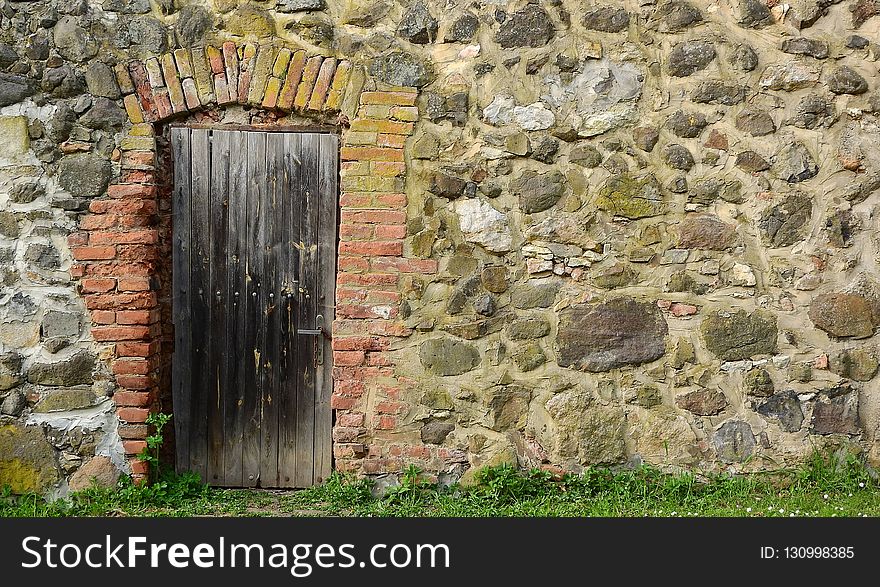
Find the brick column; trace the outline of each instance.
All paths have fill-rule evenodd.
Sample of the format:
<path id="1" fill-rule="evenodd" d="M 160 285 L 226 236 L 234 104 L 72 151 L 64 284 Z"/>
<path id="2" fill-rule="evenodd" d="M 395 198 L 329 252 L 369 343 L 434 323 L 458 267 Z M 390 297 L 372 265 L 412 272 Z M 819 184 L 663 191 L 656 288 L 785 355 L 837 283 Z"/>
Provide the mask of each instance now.
<path id="1" fill-rule="evenodd" d="M 93 338 L 98 342 L 112 345 L 111 367 L 118 387 L 114 397 L 120 422 L 119 431 L 135 480 L 142 480 L 146 474 L 146 465 L 136 458 L 146 444 L 147 427 L 144 423 L 157 393 L 157 375 L 161 328 L 159 322 L 158 298 L 152 277 L 156 274 L 158 232 L 156 228 L 157 200 L 154 163 L 155 145 L 150 124 L 137 124 L 132 130 L 132 137 L 122 142 L 121 171 L 118 183 L 108 188 L 107 198 L 91 201 L 88 214 L 80 223 L 80 231 L 71 236 L 72 254 L 78 262 L 71 272 L 80 279 L 80 290 L 91 313 Z"/>
<path id="2" fill-rule="evenodd" d="M 401 277 L 408 273 L 437 273 L 436 260 L 405 258 L 404 251 L 407 197 L 404 192 L 406 168 L 404 147 L 418 117 L 416 88 L 396 88 L 389 91 L 370 91 L 361 94 L 358 114 L 345 134 L 341 155 L 341 216 L 333 348 L 334 352 L 334 390 L 331 401 L 337 415 L 333 435 L 337 470 L 371 473 L 397 471 L 401 466 L 401 460 L 367 444 L 377 431 L 396 430 L 406 405 L 400 401 L 401 383 L 395 375 L 393 358 L 389 350 L 394 340 L 411 334 L 398 317 L 400 299 Z"/>

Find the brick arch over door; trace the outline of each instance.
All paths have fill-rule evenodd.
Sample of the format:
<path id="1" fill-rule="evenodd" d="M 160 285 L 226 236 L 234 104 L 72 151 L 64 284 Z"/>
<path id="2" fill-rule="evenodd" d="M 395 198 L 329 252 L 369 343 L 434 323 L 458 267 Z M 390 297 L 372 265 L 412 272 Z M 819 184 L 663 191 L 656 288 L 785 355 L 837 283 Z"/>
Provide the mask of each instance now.
<path id="1" fill-rule="evenodd" d="M 333 436 L 335 468 L 373 472 L 395 467 L 383 459 L 370 459 L 363 439 L 371 431 L 395 427 L 394 398 L 399 385 L 388 350 L 393 340 L 411 334 L 396 314 L 401 279 L 405 273 L 436 273 L 437 261 L 405 258 L 404 245 L 407 199 L 403 189 L 406 170 L 405 146 L 418 117 L 416 88 L 385 87 L 370 80 L 361 66 L 344 59 L 315 55 L 276 44 L 231 43 L 179 49 L 141 61 L 135 60 L 117 65 L 116 72 L 129 122 L 118 146 L 119 173 L 104 197 L 95 199 L 70 240 L 76 263 L 72 269 L 92 318 L 92 334 L 97 341 L 107 344 L 117 388 L 114 396 L 125 450 L 135 479 L 142 479 L 148 471 L 137 457 L 145 445 L 147 414 L 156 407 L 160 384 L 159 372 L 170 357 L 171 340 L 158 303 L 163 246 L 162 216 L 166 214 L 157 190 L 157 132 L 165 121 L 185 120 L 199 111 L 240 104 L 281 114 L 295 113 L 323 123 L 338 124 L 342 136 L 339 253 L 337 274 L 332 407 L 336 414 Z M 379 387 L 387 397 L 384 410 L 368 413 L 365 387 Z"/>

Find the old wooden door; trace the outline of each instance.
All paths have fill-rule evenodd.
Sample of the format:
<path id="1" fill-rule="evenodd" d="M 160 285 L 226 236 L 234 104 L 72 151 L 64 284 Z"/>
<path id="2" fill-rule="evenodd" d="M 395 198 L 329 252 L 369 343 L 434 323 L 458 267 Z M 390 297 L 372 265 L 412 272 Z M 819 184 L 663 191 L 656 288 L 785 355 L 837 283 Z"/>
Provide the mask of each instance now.
<path id="1" fill-rule="evenodd" d="M 173 405 L 178 470 L 197 471 L 207 483 L 220 486 L 305 487 L 323 481 L 331 470 L 331 391 L 329 331 L 333 313 L 336 236 L 338 147 L 335 135 L 190 128 L 171 129 L 174 169 L 173 220 L 173 315 L 175 330 L 173 361 Z"/>

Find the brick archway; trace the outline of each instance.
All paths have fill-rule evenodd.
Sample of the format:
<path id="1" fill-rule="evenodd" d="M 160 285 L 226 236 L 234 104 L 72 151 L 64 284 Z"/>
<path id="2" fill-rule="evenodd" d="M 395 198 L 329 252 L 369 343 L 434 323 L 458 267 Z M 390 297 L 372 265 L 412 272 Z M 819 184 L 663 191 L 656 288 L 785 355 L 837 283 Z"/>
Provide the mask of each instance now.
<path id="1" fill-rule="evenodd" d="M 104 197 L 94 200 L 70 241 L 76 263 L 72 269 L 92 318 L 92 336 L 112 349 L 107 357 L 116 379 L 115 402 L 125 453 L 136 481 L 146 477 L 146 465 L 137 460 L 148 432 L 145 420 L 157 403 L 172 345 L 170 317 L 162 313 L 159 294 L 162 289 L 161 259 L 170 247 L 169 211 L 160 193 L 157 136 L 163 123 L 210 109 L 239 105 L 260 109 L 279 117 L 292 113 L 337 126 L 342 134 L 340 217 L 335 322 L 333 328 L 333 391 L 331 404 L 336 414 L 333 433 L 335 468 L 371 472 L 395 468 L 380 460 L 362 461 L 369 448 L 360 441 L 366 429 L 394 429 L 400 405 L 395 400 L 399 387 L 388 350 L 394 338 L 410 335 L 398 316 L 399 286 L 403 273 L 436 273 L 437 261 L 406 258 L 404 246 L 407 199 L 403 189 L 406 167 L 405 147 L 418 116 L 416 88 L 382 86 L 367 77 L 362 67 L 344 59 L 315 55 L 273 44 L 225 42 L 219 47 L 180 48 L 156 57 L 119 64 L 115 69 L 129 120 L 118 151 L 119 173 Z M 381 386 L 387 399 L 368 414 L 365 393 L 366 385 Z"/>

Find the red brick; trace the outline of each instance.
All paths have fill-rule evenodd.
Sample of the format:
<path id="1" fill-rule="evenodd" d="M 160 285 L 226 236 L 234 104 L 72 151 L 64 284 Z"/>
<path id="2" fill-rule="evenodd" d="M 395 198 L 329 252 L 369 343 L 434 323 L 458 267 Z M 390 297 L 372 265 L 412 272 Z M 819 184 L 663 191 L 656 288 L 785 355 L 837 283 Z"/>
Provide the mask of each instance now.
<path id="1" fill-rule="evenodd" d="M 356 427 L 345 427 L 338 425 L 332 429 L 332 437 L 334 442 L 339 443 L 352 443 L 357 441 L 365 432 L 364 428 Z"/>
<path id="2" fill-rule="evenodd" d="M 308 102 L 308 109 L 314 111 L 319 111 L 323 106 L 336 70 L 337 60 L 331 57 L 324 60 L 321 66 L 310 98 Z"/>
<path id="3" fill-rule="evenodd" d="M 234 42 L 230 41 L 225 41 L 222 46 L 225 69 L 228 82 L 228 92 L 230 101 L 235 102 L 239 99 L 237 90 L 238 80 L 239 62 L 237 52 L 237 48 Z"/>
<path id="4" fill-rule="evenodd" d="M 405 135 L 387 134 L 379 134 L 376 141 L 376 145 L 380 147 L 388 147 L 401 149 L 405 146 L 407 137 Z"/>
<path id="5" fill-rule="evenodd" d="M 72 278 L 79 278 L 84 276 L 86 269 L 86 265 L 80 264 L 74 264 L 69 268 L 69 273 Z"/>
<path id="6" fill-rule="evenodd" d="M 117 222 L 117 216 L 113 214 L 92 214 L 84 217 L 80 222 L 79 228 L 82 230 L 99 230 L 116 227 Z"/>
<path id="7" fill-rule="evenodd" d="M 136 423 L 140 423 L 144 422 L 149 414 L 149 409 L 133 407 L 121 407 L 117 409 L 117 414 L 120 419 L 127 422 Z"/>
<path id="8" fill-rule="evenodd" d="M 90 245 L 115 244 L 155 244 L 158 240 L 158 232 L 154 229 L 149 229 L 145 230 L 121 231 L 95 231 L 90 233 Z"/>
<path id="9" fill-rule="evenodd" d="M 148 407 L 152 401 L 151 394 L 146 392 L 126 391 L 118 391 L 113 396 L 114 401 L 117 406 Z"/>
<path id="10" fill-rule="evenodd" d="M 74 247 L 88 244 L 88 233 L 84 231 L 78 231 L 68 235 L 68 246 Z"/>
<path id="11" fill-rule="evenodd" d="M 379 161 L 404 161 L 403 149 L 375 147 L 362 147 L 346 146 L 341 148 L 341 159 L 344 161 L 360 160 Z"/>
<path id="12" fill-rule="evenodd" d="M 361 397 L 365 391 L 365 383 L 361 380 L 337 380 L 335 383 L 334 393 L 342 396 L 353 397 Z"/>
<path id="13" fill-rule="evenodd" d="M 365 416 L 361 413 L 349 413 L 347 414 L 341 414 L 337 416 L 337 420 L 336 422 L 338 426 L 349 427 L 358 427 L 363 426 Z"/>
<path id="14" fill-rule="evenodd" d="M 406 224 L 406 212 L 394 210 L 347 210 L 343 209 L 341 213 L 341 222 L 346 223 L 382 224 L 401 225 Z"/>
<path id="15" fill-rule="evenodd" d="M 378 337 L 342 337 L 340 338 L 334 338 L 332 342 L 332 346 L 334 350 L 342 351 L 359 350 L 365 351 L 370 350 L 382 350 L 387 349 L 389 345 L 387 340 L 382 339 Z"/>
<path id="16" fill-rule="evenodd" d="M 344 224 L 339 226 L 339 236 L 341 240 L 365 240 L 373 237 L 373 227 L 369 225 L 360 225 Z"/>
<path id="17" fill-rule="evenodd" d="M 157 260 L 159 256 L 159 249 L 153 245 L 119 245 L 117 253 L 119 260 L 134 261 L 152 261 Z"/>
<path id="18" fill-rule="evenodd" d="M 104 260 L 116 258 L 116 250 L 115 246 L 81 246 L 77 247 L 74 247 L 70 250 L 75 260 Z"/>
<path id="19" fill-rule="evenodd" d="M 384 272 L 390 270 L 395 269 L 403 273 L 417 273 L 432 274 L 437 272 L 438 268 L 438 261 L 430 259 L 407 259 L 396 257 L 377 257 L 370 260 L 370 268 L 377 271 Z"/>
<path id="20" fill-rule="evenodd" d="M 223 56 L 221 50 L 213 46 L 205 46 L 205 51 L 212 73 L 217 74 L 224 73 L 225 69 L 223 61 Z"/>
<path id="21" fill-rule="evenodd" d="M 156 88 L 153 93 L 153 98 L 158 120 L 163 120 L 173 115 L 174 113 L 168 91 L 166 88 Z"/>
<path id="22" fill-rule="evenodd" d="M 299 86 L 292 104 L 296 109 L 301 110 L 305 109 L 310 98 L 324 58 L 316 55 L 308 59 L 304 68 Z"/>
<path id="23" fill-rule="evenodd" d="M 385 306 L 380 306 L 357 304 L 337 304 L 337 315 L 344 318 L 358 318 L 362 319 L 377 318 L 386 318 L 396 317 L 398 313 L 398 309 Z"/>
<path id="24" fill-rule="evenodd" d="M 155 274 L 155 268 L 150 264 L 113 261 L 99 264 L 89 264 L 86 271 L 87 275 L 104 276 L 146 277 Z"/>
<path id="25" fill-rule="evenodd" d="M 379 255 L 395 256 L 403 254 L 403 241 L 350 241 L 348 242 L 341 242 L 339 246 L 339 254 Z"/>
<path id="26" fill-rule="evenodd" d="M 155 164 L 155 153 L 152 151 L 127 151 L 123 153 L 122 165 L 124 168 L 139 169 L 152 168 Z"/>
<path id="27" fill-rule="evenodd" d="M 352 409 L 356 405 L 357 401 L 355 398 L 342 397 L 334 395 L 332 395 L 330 404 L 332 409 L 342 409 L 340 410 Z"/>
<path id="28" fill-rule="evenodd" d="M 94 213 L 99 214 L 108 213 L 138 215 L 152 215 L 156 213 L 156 201 L 148 199 L 139 199 L 142 197 L 147 198 L 155 196 L 155 186 L 126 184 L 121 186 L 110 186 L 107 193 L 112 195 L 114 188 L 141 188 L 136 194 L 133 189 L 129 194 L 127 189 L 125 195 L 113 196 L 119 198 L 127 198 L 124 200 L 94 200 L 90 203 L 89 210 Z M 143 193 L 147 188 L 150 193 Z"/>
<path id="29" fill-rule="evenodd" d="M 306 53 L 301 50 L 294 53 L 289 64 L 284 84 L 282 88 L 278 99 L 277 106 L 283 110 L 291 110 L 293 105 L 306 63 Z"/>
<path id="30" fill-rule="evenodd" d="M 148 377 L 144 376 L 128 375 L 123 376 L 117 376 L 116 379 L 117 384 L 121 387 L 134 390 L 146 390 L 151 388 L 153 384 L 152 380 Z"/>
<path id="31" fill-rule="evenodd" d="M 124 184 L 154 184 L 156 181 L 155 170 L 149 170 L 143 169 L 139 170 L 131 169 L 123 169 L 119 183 Z"/>
<path id="32" fill-rule="evenodd" d="M 116 312 L 117 323 L 121 325 L 145 325 L 149 324 L 153 321 L 150 310 L 121 310 Z"/>
<path id="33" fill-rule="evenodd" d="M 124 229 L 138 228 L 150 226 L 153 224 L 153 219 L 151 216 L 139 215 L 124 215 L 116 217 L 119 228 Z"/>
<path id="34" fill-rule="evenodd" d="M 123 448 L 126 454 L 140 454 L 147 446 L 146 441 L 134 440 L 123 441 Z"/>
<path id="35" fill-rule="evenodd" d="M 367 365 L 376 366 L 391 366 L 395 364 L 390 356 L 383 352 L 371 352 L 367 353 L 366 362 Z"/>
<path id="36" fill-rule="evenodd" d="M 375 237 L 379 239 L 383 238 L 392 239 L 403 239 L 406 235 L 406 227 L 401 225 L 378 225 L 375 229 Z"/>
<path id="37" fill-rule="evenodd" d="M 84 293 L 104 293 L 113 290 L 116 286 L 116 280 L 108 278 L 86 278 L 81 281 L 81 288 Z"/>
<path id="38" fill-rule="evenodd" d="M 401 92 L 364 92 L 361 94 L 360 101 L 361 104 L 373 104 L 403 106 L 411 106 L 415 105 L 418 94 L 413 92 Z"/>
<path id="39" fill-rule="evenodd" d="M 116 354 L 120 357 L 149 357 L 158 353 L 159 349 L 159 344 L 155 342 L 143 343 L 145 342 L 119 342 L 116 346 Z"/>
<path id="40" fill-rule="evenodd" d="M 117 375 L 146 375 L 150 373 L 152 369 L 149 361 L 141 359 L 119 359 L 114 361 L 112 367 L 112 372 Z"/>
<path id="41" fill-rule="evenodd" d="M 149 338 L 150 332 L 149 328 L 144 326 L 102 326 L 92 328 L 92 334 L 95 340 L 100 342 L 111 341 L 138 340 L 144 340 Z"/>
<path id="42" fill-rule="evenodd" d="M 366 193 L 345 193 L 340 196 L 340 204 L 342 207 L 357 208 L 369 208 L 372 204 L 373 197 L 372 194 Z"/>
<path id="43" fill-rule="evenodd" d="M 367 271 L 369 268 L 369 260 L 359 257 L 339 256 L 337 263 L 337 267 L 340 272 L 349 271 Z"/>
<path id="44" fill-rule="evenodd" d="M 414 445 L 406 447 L 405 454 L 407 457 L 412 458 L 428 459 L 432 456 L 429 448 L 425 446 L 416 446 Z"/>
<path id="45" fill-rule="evenodd" d="M 116 320 L 115 312 L 110 310 L 96 310 L 89 312 L 93 323 L 102 325 L 115 324 Z"/>
<path id="46" fill-rule="evenodd" d="M 407 204 L 407 198 L 406 194 L 379 194 L 376 199 L 377 205 L 400 209 L 404 209 Z"/>
<path id="47" fill-rule="evenodd" d="M 95 294 L 86 296 L 86 307 L 91 310 L 98 309 L 127 309 L 125 310 L 152 308 L 156 306 L 157 300 L 154 292 L 121 293 Z"/>
<path id="48" fill-rule="evenodd" d="M 149 466 L 147 462 L 139 460 L 131 460 L 129 465 L 131 469 L 134 478 L 135 477 L 139 476 L 142 478 L 142 482 L 146 482 L 146 477 L 149 473 Z"/>
<path id="49" fill-rule="evenodd" d="M 375 428 L 381 430 L 394 430 L 397 426 L 397 421 L 396 417 L 389 415 L 381 415 L 377 420 Z"/>
<path id="50" fill-rule="evenodd" d="M 119 426 L 117 430 L 119 435 L 123 439 L 145 439 L 148 433 L 147 425 L 141 424 L 136 424 L 126 425 L 124 424 Z"/>
<path id="51" fill-rule="evenodd" d="M 365 355 L 363 351 L 334 351 L 333 356 L 334 364 L 341 366 L 354 366 L 363 364 L 365 359 Z"/>
<path id="52" fill-rule="evenodd" d="M 139 199 L 154 198 L 157 192 L 157 188 L 153 185 L 133 184 L 117 184 L 108 186 L 107 193 L 110 198 L 135 198 Z M 99 205 L 105 200 L 96 200 L 91 203 Z M 90 204 L 90 209 L 94 212 L 99 212 L 96 210 Z"/>
<path id="53" fill-rule="evenodd" d="M 118 283 L 118 287 L 119 291 L 149 291 L 151 287 L 149 278 L 141 277 L 126 277 L 124 278 L 119 278 Z"/>

